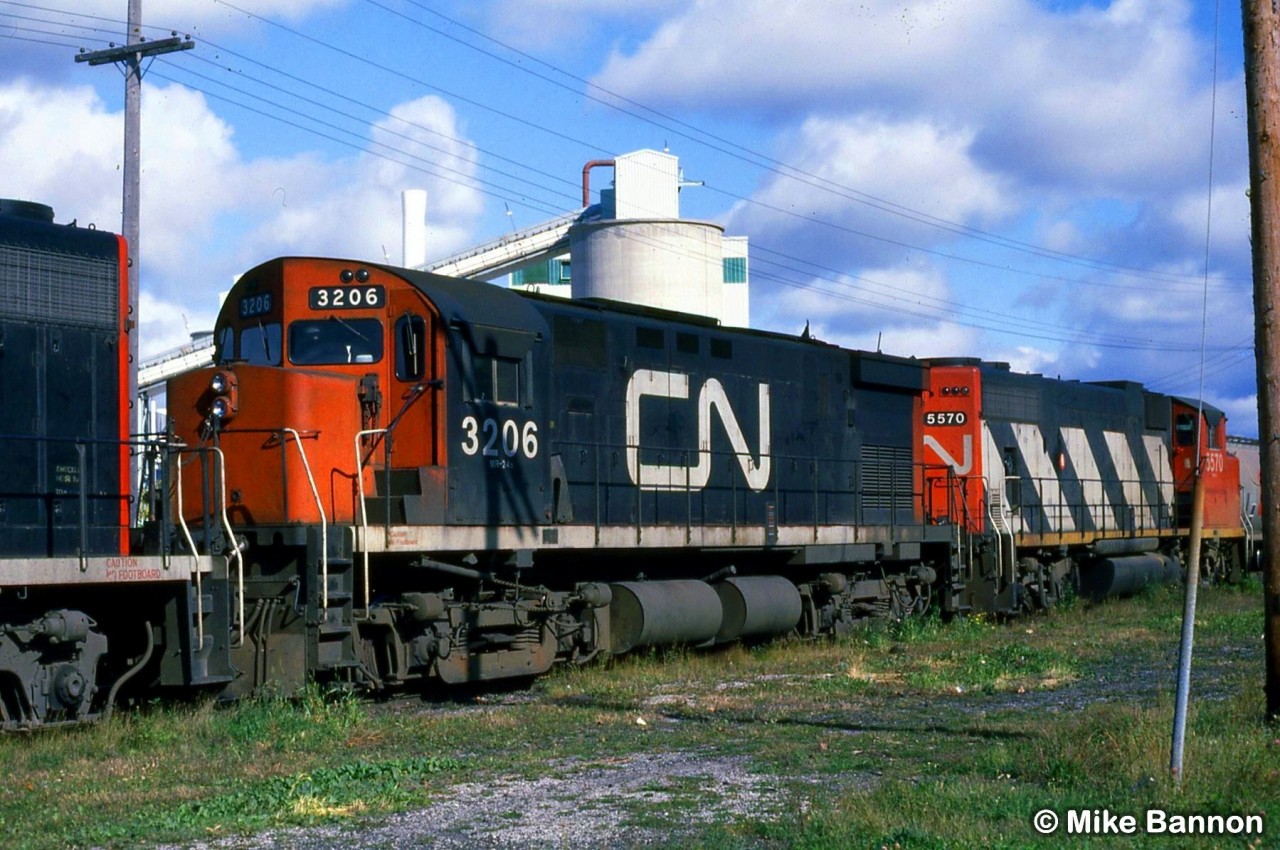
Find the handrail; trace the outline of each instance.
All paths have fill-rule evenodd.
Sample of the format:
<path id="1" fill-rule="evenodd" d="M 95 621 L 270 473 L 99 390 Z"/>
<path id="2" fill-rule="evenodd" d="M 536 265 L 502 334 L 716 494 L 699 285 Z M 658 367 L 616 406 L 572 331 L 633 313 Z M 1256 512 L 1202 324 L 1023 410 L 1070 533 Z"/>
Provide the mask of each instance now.
<path id="1" fill-rule="evenodd" d="M 1241 510 L 1241 523 L 1245 533 L 1245 544 L 1244 561 L 1242 568 L 1246 571 L 1250 570 L 1254 557 L 1254 526 L 1252 518 L 1252 511 L 1253 507 L 1246 498 L 1243 502 Z"/>
<path id="2" fill-rule="evenodd" d="M 122 548 L 116 543 L 96 549 L 90 545 L 90 504 L 113 503 L 127 505 L 131 499 L 127 477 L 122 479 L 113 492 L 90 492 L 86 450 L 92 447 L 106 447 L 116 449 L 146 444 L 134 439 L 93 438 L 82 436 L 61 437 L 44 434 L 16 434 L 0 433 L 0 443 L 29 443 L 46 449 L 56 445 L 72 446 L 76 452 L 77 478 L 75 493 L 56 492 L 56 485 L 49 485 L 43 490 L 25 493 L 10 493 L 5 498 L 17 501 L 34 501 L 46 504 L 71 496 L 76 499 L 78 507 L 76 556 L 80 562 L 82 572 L 87 566 L 86 558 L 96 554 L 119 555 Z M 44 524 L 48 539 L 46 554 L 51 557 L 60 554 L 57 531 L 71 529 L 70 525 L 58 521 L 51 509 L 46 509 Z M 131 527 L 127 518 L 122 524 L 91 523 L 95 532 L 109 528 L 115 530 L 117 538 Z"/>
<path id="3" fill-rule="evenodd" d="M 1008 565 L 1008 580 L 1011 585 L 1016 579 L 1016 543 L 1005 497 L 1003 486 L 987 487 L 987 507 L 992 526 L 996 533 L 997 555 L 1002 571 L 1006 565 L 1002 537 L 1006 534 L 1009 538 Z M 1004 481 L 1019 480 L 1016 476 L 1008 476 Z"/>
<path id="4" fill-rule="evenodd" d="M 367 514 L 363 484 L 363 469 L 364 463 L 361 459 L 361 440 L 365 437 L 380 433 L 387 434 L 389 428 L 361 430 L 355 436 L 354 442 L 355 446 L 356 464 L 355 474 L 356 478 L 358 503 L 360 512 L 362 561 L 365 604 L 365 618 L 369 617 L 371 608 L 369 566 L 368 531 Z M 390 485 L 390 469 L 387 473 L 387 485 L 389 491 Z"/>
<path id="5" fill-rule="evenodd" d="M 874 521 L 899 528 L 929 525 L 924 509 L 930 484 L 924 475 L 927 465 L 915 460 L 832 457 L 819 454 L 771 452 L 772 470 L 768 483 L 761 491 L 750 488 L 738 469 L 759 456 L 754 452 L 702 449 L 695 451 L 682 447 L 589 440 L 560 440 L 558 445 L 566 460 L 566 472 L 573 485 L 581 484 L 594 494 L 596 525 L 613 513 L 608 494 L 627 492 L 626 504 L 644 504 L 643 510 L 618 521 L 632 523 L 643 533 L 642 515 L 650 514 L 650 499 L 674 496 L 686 501 L 690 491 L 696 501 L 699 493 L 727 500 L 731 510 L 725 521 L 736 531 L 746 520 L 742 513 L 743 498 L 765 498 L 778 505 L 780 524 L 796 505 L 785 508 L 780 498 L 783 491 L 805 492 L 804 508 L 817 510 L 815 514 L 805 509 L 803 518 L 787 517 L 784 522 L 808 525 L 865 523 L 872 512 L 883 517 Z M 631 447 L 650 453 L 644 462 L 662 465 L 669 459 L 690 459 L 667 467 L 667 476 L 658 482 L 638 481 L 617 458 Z M 715 475 L 700 487 L 694 480 L 698 455 L 708 456 Z M 685 516 L 699 514 L 698 503 L 682 506 Z M 875 470 L 873 477 L 864 480 L 864 472 Z"/>
<path id="6" fill-rule="evenodd" d="M 191 553 L 193 564 L 193 571 L 196 577 L 196 613 L 197 643 L 199 647 L 203 648 L 204 637 L 202 580 L 197 551 L 195 543 L 184 517 L 181 451 L 175 453 L 174 467 L 175 471 L 176 503 L 176 519 Z"/>
<path id="7" fill-rule="evenodd" d="M 237 541 L 227 513 L 226 470 L 225 456 L 220 448 L 212 447 L 212 451 L 217 459 L 219 482 L 219 511 L 223 529 L 226 534 L 231 553 L 228 557 L 229 563 L 234 557 L 237 567 L 237 615 L 239 627 L 239 637 L 237 646 L 243 645 L 245 636 L 244 599 L 244 569 L 243 554 Z"/>
<path id="8" fill-rule="evenodd" d="M 328 609 L 328 550 L 327 543 L 328 535 L 327 528 L 328 522 L 318 490 L 298 431 L 288 427 L 281 427 L 281 431 L 292 435 L 305 471 L 320 517 L 321 531 L 321 583 L 322 595 L 321 608 Z"/>

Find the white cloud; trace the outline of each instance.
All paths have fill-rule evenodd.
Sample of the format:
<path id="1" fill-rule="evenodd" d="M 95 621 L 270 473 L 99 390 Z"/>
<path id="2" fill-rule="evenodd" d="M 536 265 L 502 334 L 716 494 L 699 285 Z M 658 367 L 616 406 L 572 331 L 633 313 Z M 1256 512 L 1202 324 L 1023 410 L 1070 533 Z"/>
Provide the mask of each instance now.
<path id="1" fill-rule="evenodd" d="M 1006 181 L 971 158 L 972 131 L 938 126 L 924 119 L 898 122 L 863 116 L 842 119 L 812 118 L 779 143 L 789 165 L 784 174 L 774 173 L 750 200 L 737 203 L 725 221 L 729 231 L 765 235 L 770 244 L 788 244 L 788 253 L 821 253 L 824 266 L 849 261 L 870 265 L 901 258 L 907 242 L 928 243 L 948 234 L 924 223 L 928 219 L 989 225 L 1008 218 L 1017 208 L 1017 200 L 1006 188 Z"/>
<path id="2" fill-rule="evenodd" d="M 870 270 L 862 280 L 843 276 L 836 279 L 799 281 L 795 286 L 779 287 L 759 308 L 756 325 L 798 335 L 807 322 L 812 336 L 842 346 L 864 350 L 879 350 L 893 355 L 923 357 L 977 354 L 978 332 L 948 319 L 945 305 L 951 294 L 945 278 L 929 267 L 902 267 Z"/>
<path id="3" fill-rule="evenodd" d="M 1193 282 L 1203 271 L 1211 102 L 1212 43 L 1195 28 L 1190 0 L 1114 0 L 1100 4 L 1054 4 L 1021 0 L 968 3 L 916 0 L 833 0 L 777 4 L 754 0 L 700 0 L 662 23 L 641 43 L 616 47 L 594 81 L 658 108 L 749 121 L 774 135 L 768 152 L 804 174 L 759 169 L 759 187 L 723 217 L 729 230 L 752 236 L 754 314 L 778 316 L 788 331 L 820 320 L 828 336 L 874 346 L 877 323 L 888 341 L 902 328 L 919 348 L 902 353 L 972 354 L 1009 361 L 1017 368 L 1085 378 L 1137 378 L 1187 371 L 1186 354 L 1166 350 L 1199 339 L 1201 297 Z M 1234 70 L 1218 73 L 1209 353 L 1247 339 L 1248 220 L 1241 76 Z M 936 264 L 956 303 L 977 311 L 932 320 L 874 307 L 817 309 L 775 280 L 820 277 L 811 285 L 834 288 L 843 275 L 891 283 L 903 297 L 932 294 L 915 279 L 890 273 L 923 261 Z M 1252 380 L 1238 363 L 1224 361 L 1214 392 L 1235 392 Z M 931 227 L 903 216 L 894 204 L 941 220 Z M 966 321 L 984 326 L 949 333 Z"/>
<path id="4" fill-rule="evenodd" d="M 1226 413 L 1228 420 L 1228 433 L 1234 435 L 1256 437 L 1258 433 L 1259 421 L 1258 397 L 1256 393 L 1238 398 L 1220 398 L 1216 404 Z"/>
<path id="5" fill-rule="evenodd" d="M 470 182 L 476 168 L 473 149 L 458 140 L 462 134 L 450 105 L 431 96 L 400 105 L 372 131 L 375 138 L 388 131 L 431 141 L 437 148 L 428 156 L 433 174 L 422 174 L 419 163 L 392 163 L 369 152 L 333 160 L 306 151 L 289 158 L 245 159 L 229 124 L 211 110 L 203 95 L 174 84 L 156 87 L 144 85 L 140 254 L 142 350 L 149 355 L 187 339 L 183 316 L 194 331 L 209 327 L 217 307 L 217 294 L 227 288 L 234 275 L 273 256 L 297 253 L 399 263 L 402 228 L 401 190 L 424 187 L 430 192 L 431 253 L 446 254 L 469 242 L 471 226 L 483 207 L 480 194 Z M 57 219 L 119 232 L 121 203 L 122 115 L 108 110 L 89 87 L 58 88 L 21 80 L 0 85 L 0 173 L 7 174 L 4 195 L 53 205 Z"/>
<path id="6" fill-rule="evenodd" d="M 998 167 L 1044 187 L 1131 192 L 1149 184 L 1181 179 L 1206 161 L 1210 98 L 1203 45 L 1190 33 L 1188 0 L 1116 0 L 1108 6 L 1055 10 L 1029 0 L 959 3 L 942 0 L 831 0 L 779 4 L 762 0 L 701 0 L 662 25 L 641 46 L 614 52 L 594 80 L 603 87 L 657 106 L 672 104 L 723 114 L 747 112 L 769 115 L 879 113 L 980 129 L 978 148 L 989 167 Z M 1224 89 L 1240 89 L 1238 74 Z"/>
<path id="7" fill-rule="evenodd" d="M 233 8 L 229 4 L 213 2 L 209 0 L 166 0 L 161 4 L 146 4 L 142 18 L 144 26 L 169 26 L 182 28 L 201 27 L 223 31 L 236 29 L 255 24 L 255 19 Z M 332 12 L 350 4 L 352 0 L 256 0 L 251 4 L 243 4 L 255 15 L 296 21 L 318 13 Z M 119 21 L 123 24 L 127 18 L 126 4 L 120 0 L 78 0 L 75 13 L 67 13 L 66 17 L 72 21 L 80 15 Z M 87 22 L 101 27 L 102 20 Z"/>
<path id="8" fill-rule="evenodd" d="M 211 330 L 216 316 L 216 299 L 178 303 L 160 298 L 145 289 L 139 295 L 140 335 L 140 356 L 145 358 L 191 344 L 191 334 Z"/>
<path id="9" fill-rule="evenodd" d="M 122 153 L 119 116 L 109 114 L 89 85 L 60 89 L 46 89 L 30 82 L 19 80 L 0 87 L 0 173 L 5 175 L 3 193 L 8 196 L 52 205 L 59 220 L 77 219 L 82 226 L 93 223 L 106 229 L 117 230 L 120 217 L 120 164 Z M 68 132 L 68 127 L 77 127 L 77 132 Z"/>
<path id="10" fill-rule="evenodd" d="M 404 149 L 408 138 L 433 149 L 416 148 L 415 158 L 396 155 L 394 160 L 381 157 L 376 146 L 353 159 L 325 163 L 312 158 L 254 163 L 242 176 L 243 189 L 263 204 L 261 220 L 246 244 L 259 259 L 286 252 L 399 263 L 401 259 L 401 190 L 420 187 L 428 190 L 428 256 L 444 256 L 466 245 L 471 225 L 483 208 L 481 194 L 472 181 L 477 168 L 474 149 L 459 140 L 464 136 L 451 106 L 439 98 L 428 96 L 397 107 L 373 129 L 373 139 Z"/>

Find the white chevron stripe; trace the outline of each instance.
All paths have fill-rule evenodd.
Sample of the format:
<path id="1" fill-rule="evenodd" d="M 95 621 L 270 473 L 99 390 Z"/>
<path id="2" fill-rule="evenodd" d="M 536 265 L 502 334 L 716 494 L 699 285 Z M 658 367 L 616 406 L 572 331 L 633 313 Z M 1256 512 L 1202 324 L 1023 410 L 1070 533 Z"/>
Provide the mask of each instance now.
<path id="1" fill-rule="evenodd" d="M 1021 453 L 1036 487 L 1048 524 L 1046 532 L 1067 532 L 1076 530 L 1076 525 L 1069 506 L 1065 502 L 1054 461 L 1047 451 L 1041 430 L 1038 425 L 1026 423 L 1011 423 Z"/>
<path id="2" fill-rule="evenodd" d="M 1063 427 L 1060 432 L 1065 450 L 1080 481 L 1083 493 L 1084 501 L 1095 528 L 1110 528 L 1114 526 L 1110 504 L 1101 481 L 1101 475 L 1095 458 L 1090 448 L 1087 436 L 1083 429 Z"/>

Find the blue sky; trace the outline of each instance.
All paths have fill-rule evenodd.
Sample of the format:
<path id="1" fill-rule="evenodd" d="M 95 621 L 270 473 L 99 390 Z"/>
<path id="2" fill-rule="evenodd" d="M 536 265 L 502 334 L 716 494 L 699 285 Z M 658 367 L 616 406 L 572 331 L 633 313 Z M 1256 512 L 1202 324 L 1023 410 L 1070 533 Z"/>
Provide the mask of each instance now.
<path id="1" fill-rule="evenodd" d="M 682 212 L 751 237 L 753 325 L 797 333 L 807 322 L 825 340 L 906 355 L 981 356 L 1064 378 L 1141 380 L 1160 392 L 1198 393 L 1202 315 L 1207 301 L 1204 396 L 1229 412 L 1236 433 L 1256 434 L 1242 51 L 1238 5 L 1161 0 L 1094 2 L 851 0 L 678 0 L 146 0 L 143 17 L 151 37 L 190 33 L 198 47 L 154 61 L 144 87 L 142 262 L 144 353 L 167 349 L 189 329 L 207 328 L 232 275 L 274 255 L 301 253 L 399 261 L 401 189 L 428 188 L 429 256 L 441 256 L 577 207 L 582 164 L 640 148 L 669 148 L 698 187 L 682 192 Z M 73 63 L 74 52 L 123 41 L 126 0 L 0 0 L 0 194 L 52 204 L 59 218 L 118 230 L 123 85 L 117 70 Z"/>

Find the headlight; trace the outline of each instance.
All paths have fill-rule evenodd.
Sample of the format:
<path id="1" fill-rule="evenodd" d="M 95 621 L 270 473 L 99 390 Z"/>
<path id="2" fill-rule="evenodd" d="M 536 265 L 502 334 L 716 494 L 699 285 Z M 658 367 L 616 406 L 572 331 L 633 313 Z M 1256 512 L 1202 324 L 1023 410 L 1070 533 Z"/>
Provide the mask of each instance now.
<path id="1" fill-rule="evenodd" d="M 216 420 L 223 421 L 228 420 L 238 412 L 238 382 L 235 373 L 230 370 L 218 370 L 210 377 L 208 387 L 201 400 L 202 404 L 207 405 L 206 410 L 209 417 Z"/>

